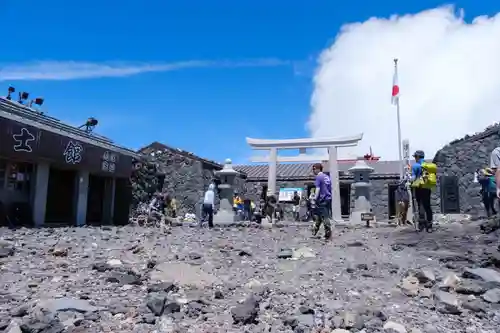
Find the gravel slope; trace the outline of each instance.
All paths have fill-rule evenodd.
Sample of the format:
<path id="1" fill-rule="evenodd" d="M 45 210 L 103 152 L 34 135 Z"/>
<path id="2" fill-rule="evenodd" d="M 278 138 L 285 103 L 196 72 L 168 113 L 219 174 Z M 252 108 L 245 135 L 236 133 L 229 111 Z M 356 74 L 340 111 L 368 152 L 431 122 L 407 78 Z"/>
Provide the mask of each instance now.
<path id="1" fill-rule="evenodd" d="M 0 230 L 0 328 L 8 332 L 132 332 L 344 332 L 453 332 L 486 333 L 500 332 L 500 271 L 500 257 L 497 234 L 481 235 L 476 224 L 463 222 L 441 226 L 432 234 L 417 234 L 411 229 L 375 228 L 336 228 L 332 242 L 311 238 L 309 229 L 304 227 L 289 227 L 267 230 L 255 228 L 226 228 L 212 230 L 176 226 L 164 234 L 160 230 L 129 226 L 123 227 Z"/>

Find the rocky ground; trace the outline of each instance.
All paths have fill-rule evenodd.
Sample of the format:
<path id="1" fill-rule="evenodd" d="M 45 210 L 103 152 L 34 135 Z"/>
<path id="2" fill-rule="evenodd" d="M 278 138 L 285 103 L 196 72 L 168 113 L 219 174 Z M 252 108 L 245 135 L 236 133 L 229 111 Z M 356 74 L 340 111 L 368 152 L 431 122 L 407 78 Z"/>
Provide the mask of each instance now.
<path id="1" fill-rule="evenodd" d="M 439 332 L 500 333 L 500 253 L 498 249 L 498 233 L 481 234 L 476 222 L 458 222 L 441 226 L 432 234 L 417 234 L 413 229 L 375 228 L 336 228 L 333 240 L 328 243 L 310 237 L 310 230 L 304 226 L 269 229 L 227 227 L 212 230 L 183 227 L 175 227 L 163 234 L 159 230 L 128 226 L 122 227 L 0 230 L 0 329 L 10 333 L 29 332 L 134 332 L 235 332 L 345 332 L 431 333 Z"/>

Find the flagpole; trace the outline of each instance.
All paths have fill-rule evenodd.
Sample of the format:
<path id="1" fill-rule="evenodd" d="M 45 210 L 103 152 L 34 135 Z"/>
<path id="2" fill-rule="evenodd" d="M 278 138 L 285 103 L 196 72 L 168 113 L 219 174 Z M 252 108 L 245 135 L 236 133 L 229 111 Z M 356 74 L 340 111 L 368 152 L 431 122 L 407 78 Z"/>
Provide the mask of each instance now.
<path id="1" fill-rule="evenodd" d="M 397 117 L 398 144 L 399 162 L 400 179 L 404 179 L 404 164 L 402 150 L 401 126 L 400 117 L 400 110 L 399 95 L 396 99 Z M 397 68 L 398 60 L 398 59 L 394 59 L 395 73 L 396 77 L 397 75 L 398 66 Z"/>

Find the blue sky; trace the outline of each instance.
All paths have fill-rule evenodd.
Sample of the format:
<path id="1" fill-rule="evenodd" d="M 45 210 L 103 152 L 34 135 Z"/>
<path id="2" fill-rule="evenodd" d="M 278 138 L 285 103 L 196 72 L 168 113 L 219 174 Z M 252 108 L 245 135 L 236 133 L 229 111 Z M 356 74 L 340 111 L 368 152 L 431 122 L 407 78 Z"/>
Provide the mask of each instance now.
<path id="1" fill-rule="evenodd" d="M 129 1 L 107 0 L 78 2 L 57 0 L 32 1 L 24 0 L 0 0 L 0 9 L 3 40 L 0 58 L 0 89 L 5 90 L 9 84 L 31 93 L 33 97 L 40 95 L 46 99 L 44 109 L 51 115 L 76 125 L 92 115 L 100 120 L 98 132 L 127 147 L 136 148 L 158 141 L 219 161 L 229 157 L 243 163 L 250 153 L 245 141 L 245 136 L 261 138 L 288 138 L 309 136 L 306 125 L 310 112 L 313 73 L 319 53 L 332 43 L 339 29 L 344 23 L 364 21 L 373 16 L 412 13 L 444 4 L 438 1 L 365 1 L 345 2 L 319 0 L 315 1 L 225 1 Z M 152 66 L 164 69 L 116 77 L 73 78 L 68 80 L 51 80 L 4 77 L 6 72 L 31 66 L 42 71 L 53 71 L 59 61 L 63 64 L 57 70 L 60 75 L 73 63 L 100 66 L 108 64 L 122 68 Z M 456 7 L 465 8 L 467 15 L 491 14 L 495 8 L 493 1 L 456 1 Z M 185 64 L 183 69 L 165 71 L 167 64 L 178 67 L 181 62 L 199 61 L 197 66 Z M 219 66 L 222 60 L 230 66 Z"/>

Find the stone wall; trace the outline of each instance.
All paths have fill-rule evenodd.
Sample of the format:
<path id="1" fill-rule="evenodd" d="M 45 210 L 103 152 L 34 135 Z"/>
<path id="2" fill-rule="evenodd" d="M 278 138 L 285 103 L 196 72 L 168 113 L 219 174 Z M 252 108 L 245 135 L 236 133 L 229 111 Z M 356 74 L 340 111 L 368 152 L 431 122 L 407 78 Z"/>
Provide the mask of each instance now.
<path id="1" fill-rule="evenodd" d="M 371 182 L 372 185 L 370 194 L 371 196 L 370 198 L 373 212 L 377 218 L 377 219 L 386 220 L 389 218 L 389 184 L 397 184 L 397 179 L 390 178 L 388 179 L 381 178 L 379 179 L 372 179 Z M 351 211 L 354 207 L 355 198 L 354 195 L 355 191 L 354 186 L 351 186 Z"/>
<path id="2" fill-rule="evenodd" d="M 186 213 L 196 213 L 198 208 L 198 204 L 201 200 L 210 183 L 214 182 L 215 177 L 214 172 L 222 168 L 214 163 L 209 163 L 193 155 L 189 155 L 176 149 L 164 148 L 160 150 L 156 147 L 153 149 L 144 149 L 140 151 L 144 156 L 144 160 L 138 163 L 138 166 L 132 176 L 132 183 L 134 195 L 133 208 L 137 207 L 139 203 L 145 203 L 150 202 L 153 194 L 160 189 L 162 193 L 168 193 L 178 201 L 178 214 L 183 215 Z"/>
<path id="3" fill-rule="evenodd" d="M 400 182 L 398 177 L 379 177 L 371 180 L 372 185 L 371 194 L 372 208 L 374 213 L 378 219 L 387 220 L 389 219 L 389 189 L 391 185 L 395 186 Z M 439 212 L 439 193 L 435 191 L 431 197 L 431 203 L 434 213 Z M 351 210 L 354 206 L 354 187 L 351 187 Z"/>
<path id="4" fill-rule="evenodd" d="M 434 161 L 438 167 L 438 190 L 439 184 L 440 176 L 456 176 L 458 179 L 458 185 L 460 212 L 465 213 L 481 212 L 483 208 L 479 194 L 480 189 L 479 184 L 473 182 L 475 169 L 482 168 L 488 166 L 491 151 L 495 148 L 500 145 L 500 126 L 496 125 L 487 129 L 483 132 L 454 141 L 444 147 L 435 154 Z M 435 200 L 441 205 L 440 196 L 438 191 Z"/>
<path id="5" fill-rule="evenodd" d="M 160 191 L 174 197 L 178 203 L 178 215 L 189 213 L 199 214 L 204 194 L 211 183 L 218 183 L 215 171 L 222 169 L 222 165 L 199 157 L 193 154 L 157 143 L 153 143 L 139 151 L 144 159 L 135 162 L 136 168 L 132 175 L 131 180 L 133 190 L 132 211 L 134 215 L 139 204 L 145 204 L 150 202 L 155 192 Z M 246 189 L 244 175 L 239 175 L 235 181 L 235 190 L 241 194 L 245 195 Z M 219 198 L 217 194 L 215 200 L 216 208 L 219 204 Z"/>

